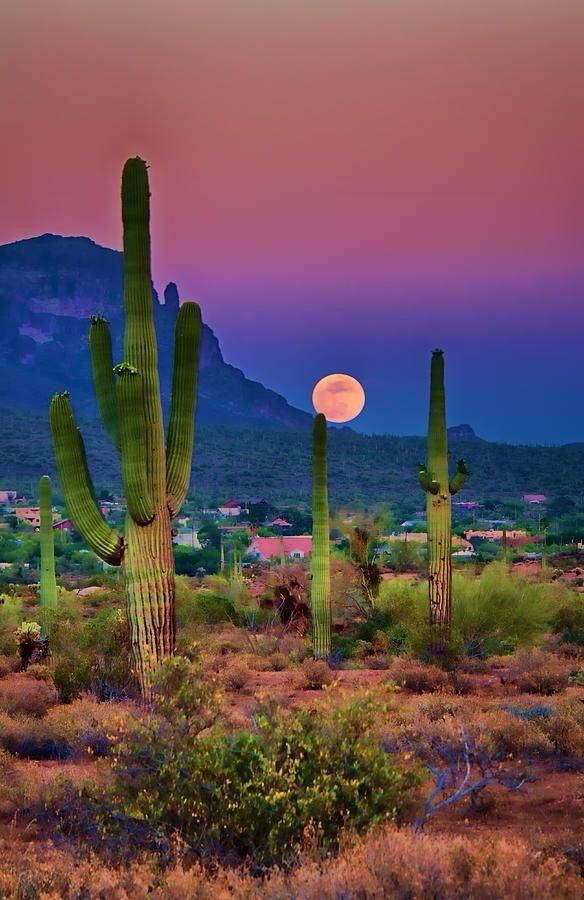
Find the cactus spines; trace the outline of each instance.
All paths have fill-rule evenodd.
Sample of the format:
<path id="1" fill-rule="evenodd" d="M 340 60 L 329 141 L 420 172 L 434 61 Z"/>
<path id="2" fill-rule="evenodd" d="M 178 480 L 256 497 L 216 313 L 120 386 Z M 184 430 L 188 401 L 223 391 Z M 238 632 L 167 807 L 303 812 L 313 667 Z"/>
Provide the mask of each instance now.
<path id="1" fill-rule="evenodd" d="M 41 638 L 47 640 L 47 621 L 52 613 L 56 612 L 57 604 L 57 587 L 55 573 L 54 546 L 51 482 L 49 477 L 45 475 L 40 478 L 39 485 L 40 529 L 40 596 L 41 618 Z"/>
<path id="2" fill-rule="evenodd" d="M 418 466 L 418 478 L 427 495 L 428 563 L 430 624 L 436 628 L 436 647 L 441 649 L 450 626 L 452 577 L 451 558 L 451 496 L 463 487 L 469 474 L 464 460 L 458 460 L 455 476 L 449 481 L 448 464 L 448 441 L 446 423 L 444 381 L 444 359 L 442 350 L 434 350 L 431 362 L 430 400 L 427 451 L 427 464 Z"/>
<path id="3" fill-rule="evenodd" d="M 311 561 L 311 601 L 314 657 L 327 659 L 331 652 L 330 562 L 328 494 L 327 487 L 327 425 L 325 416 L 320 412 L 314 417 L 313 434 L 313 484 L 312 499 L 313 535 Z"/>
<path id="4" fill-rule="evenodd" d="M 124 229 L 124 362 L 113 368 L 109 330 L 103 317 L 91 318 L 90 341 L 95 386 L 101 415 L 113 443 L 120 450 L 123 484 L 128 506 L 124 538 L 109 526 L 99 511 L 86 463 L 83 441 L 75 423 L 68 394 L 54 395 L 50 405 L 50 419 L 58 471 L 67 507 L 74 525 L 94 551 L 109 564 L 123 566 L 134 665 L 143 700 L 151 699 L 153 673 L 164 657 L 173 652 L 175 636 L 174 596 L 175 592 L 171 521 L 187 494 L 191 465 L 201 318 L 197 304 L 183 303 L 176 322 L 172 406 L 167 445 L 165 447 L 152 304 L 149 220 L 149 189 L 146 163 L 138 157 L 126 161 L 122 177 L 122 217 Z"/>

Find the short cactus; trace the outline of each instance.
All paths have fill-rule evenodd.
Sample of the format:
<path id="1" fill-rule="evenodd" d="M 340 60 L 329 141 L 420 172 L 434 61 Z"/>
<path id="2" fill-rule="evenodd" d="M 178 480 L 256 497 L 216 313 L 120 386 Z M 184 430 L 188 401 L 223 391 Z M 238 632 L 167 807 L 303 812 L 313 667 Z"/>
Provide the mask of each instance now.
<path id="1" fill-rule="evenodd" d="M 45 642 L 47 638 L 47 623 L 55 612 L 57 608 L 57 587 L 55 573 L 54 540 L 51 483 L 50 478 L 46 474 L 39 479 L 40 532 L 40 598 L 41 620 L 41 637 Z"/>

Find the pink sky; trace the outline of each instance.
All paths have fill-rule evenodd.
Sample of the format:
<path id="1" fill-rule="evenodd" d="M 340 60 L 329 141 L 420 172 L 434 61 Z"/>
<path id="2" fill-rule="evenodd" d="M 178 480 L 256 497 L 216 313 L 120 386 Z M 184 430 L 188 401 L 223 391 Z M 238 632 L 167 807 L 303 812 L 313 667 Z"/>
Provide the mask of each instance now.
<path id="1" fill-rule="evenodd" d="M 2 117 L 0 243 L 41 233 L 85 234 L 106 245 L 120 246 L 119 179 L 124 158 L 140 153 L 152 165 L 154 277 L 158 287 L 174 277 L 183 296 L 196 296 L 236 363 L 253 367 L 252 354 L 236 356 L 241 332 L 230 324 L 243 299 L 249 315 L 278 328 L 279 291 L 295 299 L 297 312 L 328 341 L 327 319 L 349 316 L 352 300 L 363 293 L 357 314 L 373 318 L 384 310 L 388 291 L 439 284 L 453 308 L 464 305 L 469 284 L 480 283 L 482 301 L 498 306 L 497 292 L 487 300 L 489 283 L 524 290 L 536 280 L 581 278 L 584 258 L 584 3 L 580 0 L 52 0 L 2 0 Z M 422 312 L 428 301 L 424 290 L 410 300 Z M 521 318 L 501 300 L 500 312 Z"/>

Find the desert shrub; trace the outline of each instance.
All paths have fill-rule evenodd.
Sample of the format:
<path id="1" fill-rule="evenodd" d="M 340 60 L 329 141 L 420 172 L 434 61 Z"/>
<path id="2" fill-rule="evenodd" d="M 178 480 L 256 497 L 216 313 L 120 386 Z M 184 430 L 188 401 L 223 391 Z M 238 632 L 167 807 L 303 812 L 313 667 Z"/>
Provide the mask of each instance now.
<path id="1" fill-rule="evenodd" d="M 449 672 L 449 675 L 451 688 L 454 693 L 461 696 L 465 696 L 473 693 L 475 689 L 475 683 L 471 677 L 467 674 L 456 671 Z"/>
<path id="2" fill-rule="evenodd" d="M 516 718 L 528 721 L 543 719 L 547 719 L 551 717 L 555 714 L 555 708 L 548 705 L 542 704 L 533 704 L 524 708 L 511 705 L 505 705 L 501 708 Z"/>
<path id="3" fill-rule="evenodd" d="M 545 732 L 557 753 L 564 755 L 577 757 L 581 759 L 584 755 L 584 727 L 574 723 L 571 717 L 564 715 L 558 715 L 546 725 Z"/>
<path id="4" fill-rule="evenodd" d="M 24 674 L 17 674 L 4 678 L 0 683 L 0 709 L 12 715 L 22 715 L 40 718 L 45 715 L 49 707 L 57 702 L 57 695 L 53 686 L 41 680 L 31 678 Z"/>
<path id="5" fill-rule="evenodd" d="M 193 621 L 198 624 L 214 625 L 226 622 L 231 622 L 236 624 L 240 619 L 232 601 L 228 597 L 215 594 L 203 587 L 196 594 L 197 601 L 193 611 Z"/>
<path id="6" fill-rule="evenodd" d="M 517 757 L 525 753 L 537 755 L 552 753 L 553 745 L 540 726 L 541 719 L 533 719 L 529 721 L 523 718 L 518 718 L 502 710 L 492 710 L 473 723 L 473 728 L 478 744 L 496 757 L 502 758 Z"/>
<path id="7" fill-rule="evenodd" d="M 557 900 L 581 900 L 582 882 L 577 865 L 564 854 L 536 853 L 527 841 L 516 838 L 475 835 L 413 834 L 386 824 L 345 847 L 335 859 L 327 862 L 308 860 L 291 873 L 276 871 L 261 881 L 246 871 L 237 872 L 223 867 L 209 874 L 201 865 L 172 865 L 164 871 L 143 861 L 116 870 L 95 858 L 86 859 L 64 849 L 44 844 L 39 848 L 32 843 L 6 846 L 0 860 L 0 882 L 4 896 L 31 900 L 38 897 L 55 898 L 62 900 L 101 900 L 114 897 L 118 900 L 185 900 L 190 897 L 199 900 L 329 900 L 390 897 L 396 900 L 425 900 L 430 897 L 440 900 L 459 900 L 470 897 L 486 900 L 505 897 L 527 900 L 550 896 Z"/>
<path id="8" fill-rule="evenodd" d="M 0 679 L 16 671 L 20 668 L 20 659 L 16 654 L 11 656 L 0 656 Z"/>
<path id="9" fill-rule="evenodd" d="M 394 659 L 390 669 L 390 675 L 393 681 L 398 685 L 416 693 L 437 692 L 446 690 L 449 682 L 447 674 L 439 667 L 422 663 L 408 658 Z"/>
<path id="10" fill-rule="evenodd" d="M 278 647 L 279 651 L 287 655 L 293 664 L 299 664 L 311 653 L 306 641 L 301 637 L 291 634 L 286 634 L 280 639 Z"/>
<path id="11" fill-rule="evenodd" d="M 533 646 L 543 638 L 556 611 L 570 600 L 570 591 L 562 584 L 538 583 L 518 575 L 509 573 L 503 563 L 494 562 L 486 566 L 478 579 L 461 573 L 453 573 L 452 646 L 448 648 L 448 656 L 453 660 L 459 655 L 484 658 L 494 654 L 511 653 L 517 648 Z M 415 655 L 425 657 L 434 637 L 427 624 L 427 587 L 424 583 L 415 584 L 389 578 L 382 583 L 377 610 L 387 616 L 392 625 L 383 627 L 386 632 L 399 626 L 406 635 L 402 645 Z"/>
<path id="12" fill-rule="evenodd" d="M 223 681 L 227 689 L 231 691 L 240 691 L 249 683 L 251 675 L 249 668 L 242 660 L 235 660 L 227 666 L 223 674 Z"/>
<path id="13" fill-rule="evenodd" d="M 306 690 L 319 690 L 331 684 L 333 679 L 332 673 L 327 663 L 323 660 L 305 659 L 302 664 L 300 675 L 300 687 Z"/>
<path id="14" fill-rule="evenodd" d="M 56 760 L 69 758 L 71 754 L 71 748 L 67 741 L 55 736 L 47 726 L 44 720 L 21 715 L 13 717 L 0 713 L 0 746 L 9 753 L 20 758 L 35 760 Z"/>
<path id="15" fill-rule="evenodd" d="M 515 683 L 520 691 L 527 693 L 546 695 L 547 696 L 562 692 L 568 685 L 568 677 L 566 673 L 549 668 L 523 673 L 515 678 Z"/>
<path id="16" fill-rule="evenodd" d="M 60 701 L 66 704 L 79 697 L 85 691 L 89 691 L 91 684 L 91 666 L 90 661 L 72 647 L 69 653 L 58 658 L 53 675 L 54 683 L 59 695 Z"/>
<path id="17" fill-rule="evenodd" d="M 569 677 L 569 682 L 578 686 L 584 687 L 584 669 L 578 669 L 571 673 Z"/>
<path id="18" fill-rule="evenodd" d="M 274 671 L 282 671 L 286 670 L 289 666 L 289 657 L 285 653 L 281 652 L 273 652 L 268 658 L 270 664 L 270 668 Z"/>
<path id="19" fill-rule="evenodd" d="M 502 675 L 502 680 L 514 686 L 521 692 L 549 695 L 563 691 L 568 686 L 569 664 L 554 654 L 537 649 L 519 652 L 508 660 L 506 674 Z"/>
<path id="20" fill-rule="evenodd" d="M 54 685 L 53 673 L 51 669 L 48 665 L 41 663 L 33 663 L 27 669 L 27 676 L 36 680 L 45 682 L 50 685 Z"/>
<path id="21" fill-rule="evenodd" d="M 580 596 L 569 604 L 564 605 L 559 608 L 552 619 L 552 629 L 554 633 L 560 635 L 560 639 L 564 642 L 584 647 L 584 601 Z"/>
<path id="22" fill-rule="evenodd" d="M 92 618 L 76 623 L 56 623 L 50 631 L 49 642 L 57 661 L 54 672 L 54 680 L 62 702 L 67 703 L 78 697 L 85 691 L 93 691 L 100 700 L 120 699 L 135 691 L 131 669 L 129 629 L 125 611 L 118 609 L 102 609 Z"/>
<path id="23" fill-rule="evenodd" d="M 356 654 L 358 641 L 356 635 L 352 634 L 332 634 L 332 651 L 341 659 L 348 659 L 352 657 Z"/>
<path id="24" fill-rule="evenodd" d="M 317 840 L 325 852 L 336 848 L 343 827 L 361 833 L 377 822 L 400 819 L 409 802 L 416 777 L 411 771 L 400 771 L 369 732 L 379 713 L 378 707 L 369 701 L 315 715 L 310 710 L 275 717 L 256 715 L 257 733 L 242 731 L 230 737 L 219 731 L 199 736 L 180 727 L 162 728 L 153 718 L 140 723 L 125 736 L 115 750 L 116 784 L 101 797 L 105 809 L 99 826 L 106 832 L 131 830 L 135 821 L 147 822 L 150 828 L 178 834 L 203 859 L 219 857 L 232 862 L 247 860 L 261 866 L 293 863 L 307 840 Z"/>
<path id="25" fill-rule="evenodd" d="M 459 715 L 461 708 L 461 703 L 450 698 L 437 696 L 433 696 L 418 701 L 414 711 L 425 717 L 431 722 L 435 722 Z"/>
<path id="26" fill-rule="evenodd" d="M 386 654 L 375 654 L 373 655 L 365 656 L 363 659 L 363 665 L 367 668 L 373 670 L 384 670 L 388 669 L 390 665 L 390 661 Z"/>
<path id="27" fill-rule="evenodd" d="M 92 756 L 104 756 L 108 755 L 114 734 L 129 724 L 136 711 L 130 703 L 116 704 L 99 702 L 93 697 L 87 696 L 66 706 L 54 706 L 48 712 L 43 721 L 44 731 L 56 741 L 61 741 L 67 745 L 73 755 L 88 753 Z"/>
<path id="28" fill-rule="evenodd" d="M 17 630 L 23 618 L 23 606 L 22 599 L 12 593 L 4 593 L 0 595 L 0 653 L 6 656 L 12 656 L 18 653 L 18 641 L 16 635 Z"/>

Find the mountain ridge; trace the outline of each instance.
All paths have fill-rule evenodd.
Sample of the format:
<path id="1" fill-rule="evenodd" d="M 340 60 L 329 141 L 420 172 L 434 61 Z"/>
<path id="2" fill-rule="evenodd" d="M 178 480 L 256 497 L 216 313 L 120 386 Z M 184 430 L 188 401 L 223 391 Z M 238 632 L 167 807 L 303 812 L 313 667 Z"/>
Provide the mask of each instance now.
<path id="1" fill-rule="evenodd" d="M 88 317 L 93 314 L 104 315 L 110 323 L 115 356 L 120 360 L 123 331 L 123 272 L 121 251 L 105 247 L 84 236 L 67 237 L 47 233 L 0 246 L 0 404 L 12 408 L 46 409 L 51 393 L 69 388 L 76 411 L 81 415 L 92 416 L 96 414 L 88 345 Z M 300 430 L 310 429 L 312 415 L 290 405 L 284 397 L 260 383 L 247 378 L 241 370 L 225 362 L 216 334 L 204 323 L 201 347 L 197 417 L 199 422 Z M 171 282 L 166 287 L 167 303 L 161 303 L 153 286 L 153 308 L 158 341 L 161 392 L 164 406 L 169 404 L 174 325 L 179 298 L 175 283 Z M 14 379 L 15 366 L 19 377 Z"/>

